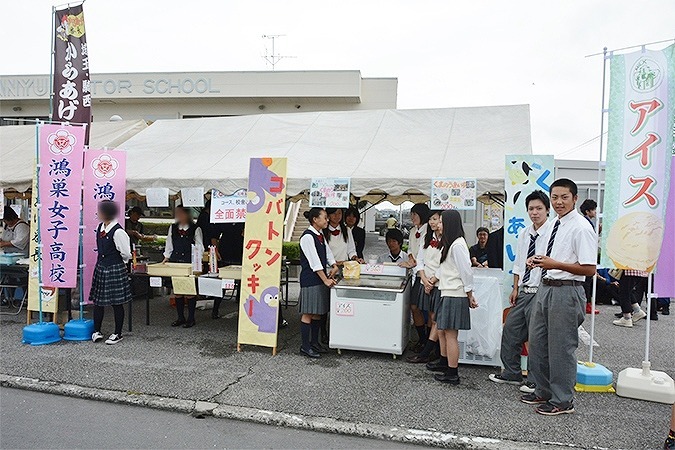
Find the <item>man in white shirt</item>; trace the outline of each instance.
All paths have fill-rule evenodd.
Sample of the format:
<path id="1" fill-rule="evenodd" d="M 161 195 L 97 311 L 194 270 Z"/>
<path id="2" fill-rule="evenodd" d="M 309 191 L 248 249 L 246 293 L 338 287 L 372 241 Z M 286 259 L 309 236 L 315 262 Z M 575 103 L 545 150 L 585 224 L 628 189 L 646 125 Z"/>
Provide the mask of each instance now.
<path id="1" fill-rule="evenodd" d="M 504 368 L 501 373 L 489 375 L 489 379 L 494 382 L 504 384 L 521 385 L 523 381 L 521 366 L 521 356 L 523 344 L 528 341 L 530 319 L 533 302 L 539 286 L 541 277 L 541 269 L 537 267 L 531 269 L 525 266 L 527 259 L 538 254 L 545 254 L 547 242 L 546 237 L 551 227 L 551 223 L 547 222 L 550 208 L 550 202 L 548 197 L 542 190 L 535 190 L 525 198 L 527 212 L 532 224 L 522 231 L 518 238 L 515 261 L 512 269 L 514 277 L 513 284 L 513 289 L 509 297 L 511 308 L 504 324 L 502 336 L 500 356 Z M 522 392 L 532 393 L 535 385 L 529 381 L 520 388 Z"/>
<path id="2" fill-rule="evenodd" d="M 389 252 L 381 255 L 378 258 L 378 263 L 389 263 L 404 264 L 408 259 L 408 254 L 402 250 L 403 240 L 403 233 L 397 229 L 391 229 L 387 231 L 385 238 Z"/>
<path id="3" fill-rule="evenodd" d="M 551 186 L 551 203 L 557 215 L 548 236 L 545 255 L 537 255 L 527 259 L 527 268 L 540 268 L 542 279 L 535 298 L 530 320 L 529 339 L 529 354 L 532 380 L 536 385 L 535 392 L 521 396 L 522 403 L 537 405 L 536 412 L 543 415 L 556 415 L 573 413 L 574 388 L 576 380 L 577 360 L 575 354 L 578 344 L 578 327 L 584 322 L 586 300 L 582 284 L 586 276 L 593 276 L 596 272 L 597 250 L 597 236 L 588 221 L 576 211 L 575 206 L 578 197 L 576 184 L 568 179 L 558 179 Z"/>

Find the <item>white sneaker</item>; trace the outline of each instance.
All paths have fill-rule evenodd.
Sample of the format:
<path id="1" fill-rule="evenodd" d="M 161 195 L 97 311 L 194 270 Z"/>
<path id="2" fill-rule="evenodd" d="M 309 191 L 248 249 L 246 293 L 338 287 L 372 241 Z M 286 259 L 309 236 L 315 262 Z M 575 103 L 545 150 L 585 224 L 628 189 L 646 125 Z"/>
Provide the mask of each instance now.
<path id="1" fill-rule="evenodd" d="M 94 343 L 97 342 L 101 341 L 104 337 L 101 332 L 94 332 L 91 338 Z"/>
<path id="2" fill-rule="evenodd" d="M 122 336 L 122 335 L 115 334 L 111 334 L 109 338 L 104 342 L 109 345 L 113 345 L 117 343 L 123 339 Z"/>
<path id="3" fill-rule="evenodd" d="M 614 319 L 613 324 L 617 326 L 632 328 L 633 327 L 634 319 L 627 319 L 624 317 L 619 318 L 621 319 L 615 320 Z"/>
<path id="4" fill-rule="evenodd" d="M 532 394 L 535 392 L 536 384 L 530 381 L 526 381 L 520 386 L 519 391 L 526 394 Z"/>
<path id="5" fill-rule="evenodd" d="M 639 312 L 634 312 L 632 315 L 632 322 L 634 323 L 638 321 L 647 317 L 647 313 L 644 310 L 640 309 Z"/>
<path id="6" fill-rule="evenodd" d="M 490 374 L 489 376 L 489 380 L 499 384 L 503 384 L 520 385 L 521 381 L 510 380 L 506 379 L 500 374 Z"/>

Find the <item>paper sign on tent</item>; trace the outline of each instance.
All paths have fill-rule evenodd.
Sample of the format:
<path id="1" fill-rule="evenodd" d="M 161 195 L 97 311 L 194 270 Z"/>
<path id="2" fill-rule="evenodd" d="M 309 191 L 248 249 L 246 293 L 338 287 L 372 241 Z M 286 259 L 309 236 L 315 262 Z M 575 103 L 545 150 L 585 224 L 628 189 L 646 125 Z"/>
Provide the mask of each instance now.
<path id="1" fill-rule="evenodd" d="M 204 207 L 204 187 L 193 187 L 191 188 L 185 188 L 181 189 L 181 193 L 182 205 L 186 207 Z"/>
<path id="2" fill-rule="evenodd" d="M 147 188 L 146 191 L 146 202 L 148 207 L 169 207 L 169 188 Z"/>
<path id="3" fill-rule="evenodd" d="M 197 295 L 196 285 L 194 277 L 171 277 L 173 288 L 174 294 L 181 295 L 186 295 L 193 296 Z"/>

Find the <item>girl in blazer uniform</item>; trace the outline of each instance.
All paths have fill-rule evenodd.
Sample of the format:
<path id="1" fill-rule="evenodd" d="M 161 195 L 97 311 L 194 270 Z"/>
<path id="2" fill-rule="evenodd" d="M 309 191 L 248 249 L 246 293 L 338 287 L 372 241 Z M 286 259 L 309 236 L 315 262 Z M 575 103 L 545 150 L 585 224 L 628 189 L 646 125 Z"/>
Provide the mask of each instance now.
<path id="1" fill-rule="evenodd" d="M 454 385 L 459 384 L 458 367 L 459 352 L 458 335 L 458 330 L 467 330 L 471 328 L 470 314 L 469 310 L 478 306 L 473 294 L 473 275 L 468 247 L 464 237 L 464 233 L 460 213 L 455 210 L 447 210 L 442 213 L 443 233 L 441 245 L 442 249 L 438 275 L 440 295 L 440 300 L 436 308 L 436 325 L 439 332 L 439 337 L 442 354 L 446 353 L 437 364 L 430 369 L 444 373 L 435 375 L 435 379 L 440 382 Z"/>
<path id="2" fill-rule="evenodd" d="M 330 308 L 330 287 L 334 286 L 336 282 L 334 278 L 338 271 L 338 267 L 323 233 L 328 224 L 326 212 L 321 208 L 312 208 L 304 214 L 310 223 L 309 227 L 303 234 L 300 240 L 301 255 L 300 292 L 298 309 L 301 316 L 301 334 L 302 340 L 301 353 L 311 358 L 319 358 L 320 354 L 326 351 L 319 343 L 319 337 L 322 318 L 326 316 Z M 331 270 L 328 274 L 325 269 L 330 266 Z"/>
<path id="3" fill-rule="evenodd" d="M 176 221 L 169 228 L 165 246 L 164 257 L 163 263 L 169 262 L 188 263 L 192 263 L 192 245 L 194 244 L 200 253 L 204 251 L 202 230 L 194 224 L 189 208 L 178 206 L 175 212 Z M 175 299 L 177 315 L 177 320 L 170 325 L 176 327 L 181 325 L 185 328 L 189 328 L 195 325 L 196 296 L 190 296 L 176 295 Z M 184 314 L 185 299 L 188 303 L 188 319 L 186 320 Z"/>
<path id="4" fill-rule="evenodd" d="M 104 339 L 101 330 L 105 306 L 112 306 L 115 320 L 115 330 L 105 342 L 110 345 L 115 344 L 122 340 L 122 330 L 124 319 L 124 304 L 132 300 L 131 290 L 126 265 L 131 258 L 130 239 L 128 235 L 115 219 L 119 213 L 119 207 L 112 201 L 106 200 L 99 203 L 98 208 L 98 216 L 102 221 L 97 228 L 97 260 L 93 276 L 89 299 L 94 305 L 94 332 L 91 340 L 95 343 Z"/>

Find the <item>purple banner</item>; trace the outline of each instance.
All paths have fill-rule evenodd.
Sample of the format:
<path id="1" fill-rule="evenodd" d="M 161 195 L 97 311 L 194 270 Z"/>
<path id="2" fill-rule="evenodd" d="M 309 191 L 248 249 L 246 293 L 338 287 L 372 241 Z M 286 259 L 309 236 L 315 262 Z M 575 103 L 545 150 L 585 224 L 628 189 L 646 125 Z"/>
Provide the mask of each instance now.
<path id="1" fill-rule="evenodd" d="M 110 200 L 116 202 L 120 209 L 119 223 L 124 228 L 124 213 L 126 189 L 126 152 L 119 150 L 90 150 L 85 151 L 84 161 L 83 218 L 84 227 L 83 238 L 83 259 L 85 266 L 83 272 L 84 301 L 88 303 L 89 293 L 97 257 L 96 231 L 99 221 L 97 214 L 98 203 L 103 200 Z"/>
<path id="2" fill-rule="evenodd" d="M 42 258 L 42 284 L 47 287 L 70 288 L 77 288 L 77 279 L 81 196 L 82 192 L 82 168 L 85 126 L 49 125 L 40 125 L 39 138 L 39 198 L 40 238 Z"/>
<path id="3" fill-rule="evenodd" d="M 657 264 L 656 268 L 654 291 L 659 297 L 675 297 L 675 253 L 673 250 L 675 247 L 675 182 L 674 184 L 672 175 L 666 208 L 665 229 L 660 255 Z M 671 157 L 671 174 L 675 174 L 675 157 Z"/>
<path id="4" fill-rule="evenodd" d="M 89 63 L 83 9 L 82 4 L 55 11 L 54 18 L 54 66 L 52 120 L 67 123 L 90 124 L 91 120 L 91 89 L 89 69 Z M 87 145 L 89 140 L 89 126 L 87 126 L 84 144 Z"/>

